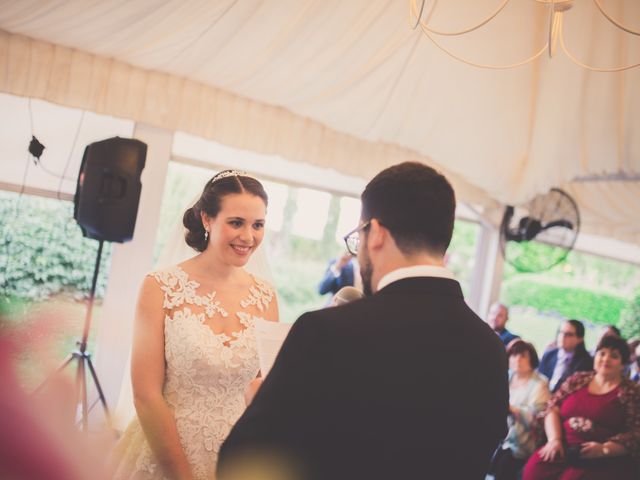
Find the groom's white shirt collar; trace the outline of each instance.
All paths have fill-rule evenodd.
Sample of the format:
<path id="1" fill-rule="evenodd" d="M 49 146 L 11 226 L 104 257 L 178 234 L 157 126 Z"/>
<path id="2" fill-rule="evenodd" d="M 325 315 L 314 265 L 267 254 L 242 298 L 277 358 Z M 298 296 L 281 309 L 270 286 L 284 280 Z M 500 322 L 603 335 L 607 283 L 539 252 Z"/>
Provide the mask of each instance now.
<path id="1" fill-rule="evenodd" d="M 388 273 L 382 277 L 378 283 L 377 291 L 394 282 L 402 279 L 416 277 L 435 277 L 456 280 L 452 272 L 444 267 L 424 265 L 416 265 L 414 266 L 399 268 Z"/>

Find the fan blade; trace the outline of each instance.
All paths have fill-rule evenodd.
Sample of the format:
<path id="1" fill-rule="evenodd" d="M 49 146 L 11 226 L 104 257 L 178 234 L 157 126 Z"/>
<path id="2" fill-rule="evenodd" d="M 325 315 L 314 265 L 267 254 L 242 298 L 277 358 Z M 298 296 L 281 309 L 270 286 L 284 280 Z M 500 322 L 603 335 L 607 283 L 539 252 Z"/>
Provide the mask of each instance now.
<path id="1" fill-rule="evenodd" d="M 556 227 L 563 227 L 568 229 L 573 230 L 573 224 L 572 222 L 568 220 L 563 219 L 561 220 L 557 220 L 549 222 L 541 227 L 541 231 Z"/>

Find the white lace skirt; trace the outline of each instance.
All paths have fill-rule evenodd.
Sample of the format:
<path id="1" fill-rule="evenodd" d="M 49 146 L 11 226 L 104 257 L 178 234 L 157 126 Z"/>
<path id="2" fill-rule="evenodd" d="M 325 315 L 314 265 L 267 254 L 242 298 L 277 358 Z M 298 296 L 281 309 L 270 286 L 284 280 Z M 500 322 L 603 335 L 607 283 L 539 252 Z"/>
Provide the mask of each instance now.
<path id="1" fill-rule="evenodd" d="M 114 480 L 168 480 L 163 474 L 162 470 L 150 448 L 145 435 L 136 416 L 128 426 L 113 452 L 112 461 L 114 472 L 113 476 Z M 195 479 L 200 480 L 210 480 L 215 479 L 215 471 L 217 456 L 217 449 L 211 451 L 206 448 L 194 448 L 192 444 L 189 449 L 183 445 L 188 460 Z M 183 434 L 181 434 L 182 441 L 184 442 Z"/>

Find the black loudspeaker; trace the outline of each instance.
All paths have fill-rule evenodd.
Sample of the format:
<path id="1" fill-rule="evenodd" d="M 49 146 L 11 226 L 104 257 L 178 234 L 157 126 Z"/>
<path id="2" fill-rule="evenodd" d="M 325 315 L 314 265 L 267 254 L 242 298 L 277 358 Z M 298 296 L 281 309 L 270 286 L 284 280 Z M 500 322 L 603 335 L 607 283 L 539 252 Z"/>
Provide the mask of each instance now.
<path id="1" fill-rule="evenodd" d="M 74 201 L 74 218 L 80 226 L 85 237 L 100 240 L 123 243 L 132 239 L 136 220 L 141 189 L 140 176 L 145 165 L 147 145 L 139 140 L 114 137 L 101 141 L 92 143 L 86 147 L 81 164 Z"/>

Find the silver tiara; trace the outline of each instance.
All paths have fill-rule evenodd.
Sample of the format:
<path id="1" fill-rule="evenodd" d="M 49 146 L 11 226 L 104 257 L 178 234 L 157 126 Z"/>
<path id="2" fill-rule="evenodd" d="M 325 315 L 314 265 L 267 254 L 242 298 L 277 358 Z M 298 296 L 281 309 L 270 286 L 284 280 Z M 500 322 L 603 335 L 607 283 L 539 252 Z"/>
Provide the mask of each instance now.
<path id="1" fill-rule="evenodd" d="M 212 184 L 222 179 L 233 176 L 241 176 L 251 178 L 257 181 L 257 180 L 258 179 L 244 171 L 236 170 L 228 170 L 230 171 L 225 171 L 217 175 L 211 180 L 211 184 Z"/>

